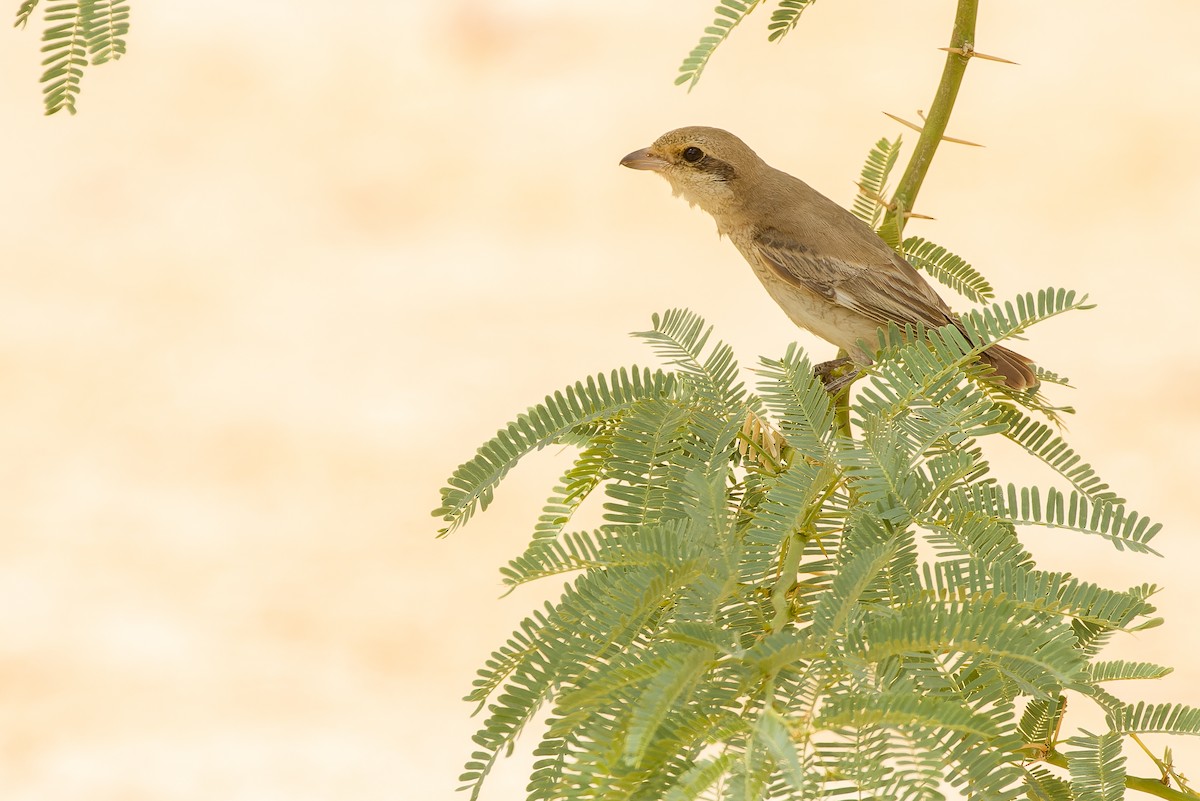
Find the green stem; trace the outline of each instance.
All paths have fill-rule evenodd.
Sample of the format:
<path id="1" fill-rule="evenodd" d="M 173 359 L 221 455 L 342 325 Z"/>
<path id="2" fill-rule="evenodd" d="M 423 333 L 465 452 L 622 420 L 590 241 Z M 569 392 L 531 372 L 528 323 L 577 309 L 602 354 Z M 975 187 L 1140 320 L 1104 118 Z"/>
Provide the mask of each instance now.
<path id="1" fill-rule="evenodd" d="M 940 82 L 915 149 L 893 197 L 893 204 L 885 216 L 884 225 L 890 223 L 896 226 L 902 238 L 906 212 L 912 209 L 935 153 L 945 132 L 970 56 L 948 52 Z M 969 52 L 974 50 L 975 29 L 979 0 L 959 0 L 949 47 Z"/>
<path id="2" fill-rule="evenodd" d="M 849 396 L 849 387 L 846 390 L 840 393 L 835 400 L 835 422 L 837 431 L 847 439 L 853 439 L 853 434 L 850 421 Z"/>
<path id="3" fill-rule="evenodd" d="M 770 625 L 772 632 L 780 632 L 789 620 L 787 594 L 795 584 L 798 570 L 803 553 L 805 538 L 797 532 L 789 538 L 787 551 L 780 569 L 780 573 L 771 591 L 771 603 L 774 614 Z"/>
<path id="4" fill-rule="evenodd" d="M 1195 796 L 1172 788 L 1158 779 L 1130 776 L 1126 776 L 1125 786 L 1129 789 L 1151 794 L 1170 801 L 1195 801 Z M 1068 761 L 1065 755 L 1057 751 L 1051 750 L 1044 758 L 1044 762 L 1063 768 L 1068 768 Z"/>
<path id="5" fill-rule="evenodd" d="M 850 422 L 850 398 L 852 382 L 833 397 L 836 430 L 847 439 L 852 439 L 853 435 Z M 837 360 L 849 358 L 848 352 L 844 349 L 838 349 Z M 848 369 L 857 369 L 852 363 Z"/>
<path id="6" fill-rule="evenodd" d="M 1153 753 L 1137 735 L 1136 733 L 1130 733 L 1129 736 L 1154 763 L 1160 769 L 1162 780 L 1165 782 L 1170 774 L 1168 766 Z"/>

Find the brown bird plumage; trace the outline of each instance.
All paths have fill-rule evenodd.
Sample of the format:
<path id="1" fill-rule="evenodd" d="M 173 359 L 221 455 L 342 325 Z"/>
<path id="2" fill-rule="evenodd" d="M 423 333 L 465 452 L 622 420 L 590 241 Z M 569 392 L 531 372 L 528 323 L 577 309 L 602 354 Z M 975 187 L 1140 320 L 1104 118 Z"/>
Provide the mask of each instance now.
<path id="1" fill-rule="evenodd" d="M 695 126 L 669 131 L 647 148 L 631 153 L 620 161 L 627 168 L 656 171 L 670 183 L 675 193 L 713 216 L 720 234 L 730 237 L 772 297 L 793 322 L 846 351 L 858 363 L 870 363 L 870 356 L 857 342 L 876 343 L 879 326 L 917 324 L 936 328 L 959 320 L 923 277 L 881 240 L 868 225 L 797 178 L 769 166 L 737 137 L 721 129 Z M 1038 386 L 1028 358 L 995 344 L 981 354 L 1008 386 L 1021 390 Z"/>

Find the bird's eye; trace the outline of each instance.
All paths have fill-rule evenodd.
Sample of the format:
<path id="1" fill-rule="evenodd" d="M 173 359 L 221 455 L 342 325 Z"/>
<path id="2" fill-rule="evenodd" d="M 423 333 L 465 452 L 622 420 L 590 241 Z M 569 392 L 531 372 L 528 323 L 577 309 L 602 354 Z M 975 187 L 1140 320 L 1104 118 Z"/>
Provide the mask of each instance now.
<path id="1" fill-rule="evenodd" d="M 683 150 L 681 155 L 684 160 L 690 163 L 695 163 L 702 159 L 704 155 L 703 151 L 697 147 L 691 146 Z"/>

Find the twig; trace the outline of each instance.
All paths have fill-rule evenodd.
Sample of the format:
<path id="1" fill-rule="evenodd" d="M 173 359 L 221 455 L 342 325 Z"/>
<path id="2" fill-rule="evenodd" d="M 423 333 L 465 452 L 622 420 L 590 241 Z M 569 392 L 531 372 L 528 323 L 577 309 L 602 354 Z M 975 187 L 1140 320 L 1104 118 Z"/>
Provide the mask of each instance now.
<path id="1" fill-rule="evenodd" d="M 1158 779 L 1130 776 L 1126 776 L 1125 785 L 1128 789 L 1135 790 L 1151 794 L 1169 801 L 1195 801 L 1196 796 L 1170 787 L 1164 784 Z M 1068 768 L 1068 761 L 1065 755 L 1060 752 L 1052 750 L 1045 755 L 1045 761 L 1049 764 L 1064 768 Z"/>
<path id="2" fill-rule="evenodd" d="M 885 215 L 884 224 L 895 224 L 902 237 L 904 217 L 896 218 L 913 206 L 934 155 L 944 135 L 970 57 L 964 53 L 973 52 L 979 0 L 959 0 L 948 53 L 942 75 L 926 121 L 912 156 L 893 196 L 895 207 Z"/>

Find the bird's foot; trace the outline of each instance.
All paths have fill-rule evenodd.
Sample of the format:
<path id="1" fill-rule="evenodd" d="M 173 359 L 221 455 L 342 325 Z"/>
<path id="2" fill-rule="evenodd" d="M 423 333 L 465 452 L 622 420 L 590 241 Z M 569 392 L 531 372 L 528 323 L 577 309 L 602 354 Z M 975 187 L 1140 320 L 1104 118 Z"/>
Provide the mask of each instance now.
<path id="1" fill-rule="evenodd" d="M 861 370 L 851 359 L 844 357 L 817 364 L 813 369 L 814 375 L 820 379 L 828 392 L 832 395 L 836 395 L 845 389 L 861 375 Z"/>

